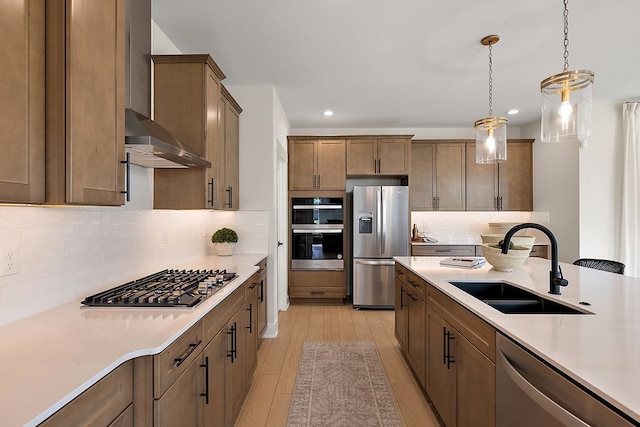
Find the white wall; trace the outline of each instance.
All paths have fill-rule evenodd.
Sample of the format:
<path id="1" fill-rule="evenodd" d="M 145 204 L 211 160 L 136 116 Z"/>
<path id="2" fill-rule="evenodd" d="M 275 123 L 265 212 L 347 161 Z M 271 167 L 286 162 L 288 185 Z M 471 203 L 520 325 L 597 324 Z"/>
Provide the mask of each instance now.
<path id="1" fill-rule="evenodd" d="M 580 257 L 612 259 L 618 260 L 620 255 L 619 240 L 622 199 L 621 191 L 623 166 L 622 105 L 598 103 L 593 105 L 593 121 L 592 136 L 579 151 L 580 172 L 579 176 L 580 194 Z"/>
<path id="2" fill-rule="evenodd" d="M 132 201 L 121 207 L 78 207 L 0 206 L 0 245 L 15 246 L 18 251 L 18 275 L 0 277 L 0 325 L 73 301 L 79 302 L 88 295 L 167 268 L 179 268 L 185 261 L 211 253 L 210 235 L 221 226 L 233 227 L 238 233 L 239 241 L 236 247 L 236 253 L 267 253 L 267 211 L 227 212 L 196 210 L 184 211 L 152 210 L 152 170 L 132 165 Z"/>

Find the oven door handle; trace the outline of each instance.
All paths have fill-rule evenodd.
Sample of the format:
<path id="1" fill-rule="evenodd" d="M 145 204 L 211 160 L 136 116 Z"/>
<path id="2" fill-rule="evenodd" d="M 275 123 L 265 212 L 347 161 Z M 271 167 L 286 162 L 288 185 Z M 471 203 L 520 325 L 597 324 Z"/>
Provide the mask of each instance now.
<path id="1" fill-rule="evenodd" d="M 306 210 L 325 209 L 342 209 L 342 205 L 293 205 L 292 209 L 297 210 Z"/>
<path id="2" fill-rule="evenodd" d="M 294 229 L 292 230 L 293 234 L 336 234 L 343 233 L 343 229 L 341 228 L 339 229 Z"/>

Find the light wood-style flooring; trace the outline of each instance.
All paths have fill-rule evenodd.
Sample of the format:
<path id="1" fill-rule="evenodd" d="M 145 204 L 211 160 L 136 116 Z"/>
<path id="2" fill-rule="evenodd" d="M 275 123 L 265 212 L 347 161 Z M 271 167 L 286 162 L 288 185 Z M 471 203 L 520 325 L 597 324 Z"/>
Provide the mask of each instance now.
<path id="1" fill-rule="evenodd" d="M 397 406 L 405 426 L 436 427 L 440 425 L 429 403 L 423 396 L 401 353 L 394 335 L 394 312 L 390 310 L 353 310 L 351 304 L 337 305 L 292 305 L 287 311 L 279 313 L 278 337 L 273 339 L 265 339 L 258 353 L 258 361 L 251 389 L 236 423 L 236 427 L 286 426 L 289 408 L 296 377 L 299 359 L 304 341 L 371 341 L 375 342 L 393 391 Z"/>

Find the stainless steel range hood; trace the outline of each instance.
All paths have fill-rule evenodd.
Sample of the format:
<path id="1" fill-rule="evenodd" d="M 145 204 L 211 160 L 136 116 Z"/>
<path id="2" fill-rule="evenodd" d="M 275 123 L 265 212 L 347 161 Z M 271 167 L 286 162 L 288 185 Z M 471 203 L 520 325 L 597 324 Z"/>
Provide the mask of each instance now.
<path id="1" fill-rule="evenodd" d="M 151 67 L 151 0 L 127 0 L 127 12 L 126 35 L 127 39 L 126 54 L 126 100 L 125 121 L 125 149 L 130 155 L 130 163 L 149 168 L 164 168 L 211 167 L 211 163 L 191 151 L 188 147 L 160 125 L 150 119 Z"/>
<path id="2" fill-rule="evenodd" d="M 150 168 L 162 168 L 211 167 L 211 163 L 204 159 L 190 152 L 188 148 L 166 130 L 155 122 L 132 109 L 126 109 L 125 120 L 126 149 L 130 154 L 131 163 Z"/>

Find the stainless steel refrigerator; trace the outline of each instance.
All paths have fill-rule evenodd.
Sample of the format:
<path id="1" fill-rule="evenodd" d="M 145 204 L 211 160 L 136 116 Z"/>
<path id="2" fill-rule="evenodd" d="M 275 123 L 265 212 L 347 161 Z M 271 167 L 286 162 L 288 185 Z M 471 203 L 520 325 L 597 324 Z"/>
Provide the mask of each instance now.
<path id="1" fill-rule="evenodd" d="M 409 252 L 409 211 L 408 186 L 353 186 L 353 302 L 354 308 L 394 308 L 394 265 L 393 256 L 407 256 Z"/>

